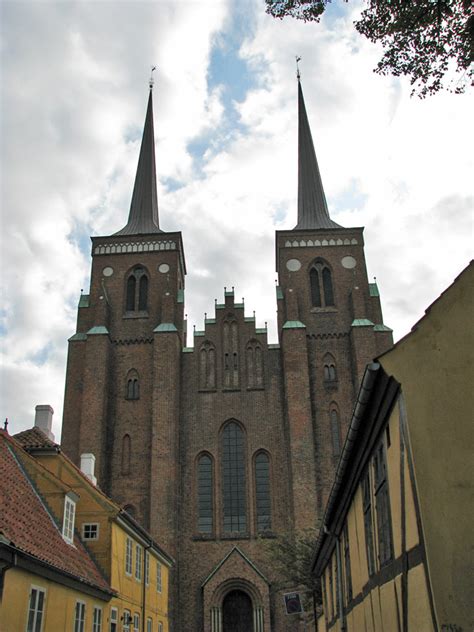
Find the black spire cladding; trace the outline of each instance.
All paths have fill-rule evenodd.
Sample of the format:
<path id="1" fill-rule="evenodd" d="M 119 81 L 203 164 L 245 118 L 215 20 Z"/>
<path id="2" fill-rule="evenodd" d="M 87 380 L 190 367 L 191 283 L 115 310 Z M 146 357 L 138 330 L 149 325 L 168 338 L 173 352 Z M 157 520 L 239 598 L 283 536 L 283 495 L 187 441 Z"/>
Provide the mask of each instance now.
<path id="1" fill-rule="evenodd" d="M 315 152 L 303 96 L 300 80 L 298 75 L 298 197 L 298 222 L 294 229 L 342 228 L 342 227 L 330 219 L 326 200 Z"/>
<path id="2" fill-rule="evenodd" d="M 130 235 L 162 232 L 159 227 L 158 205 L 156 179 L 154 133 L 153 118 L 152 90 L 150 85 L 149 97 L 144 128 L 130 211 L 127 225 L 114 235 Z"/>

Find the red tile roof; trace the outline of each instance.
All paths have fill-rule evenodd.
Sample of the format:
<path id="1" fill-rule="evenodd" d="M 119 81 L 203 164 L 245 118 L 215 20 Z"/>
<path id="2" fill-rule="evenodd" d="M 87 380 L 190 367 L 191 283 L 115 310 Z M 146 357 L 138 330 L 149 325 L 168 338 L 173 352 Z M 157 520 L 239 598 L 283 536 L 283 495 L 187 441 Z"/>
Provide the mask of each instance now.
<path id="1" fill-rule="evenodd" d="M 69 545 L 63 538 L 59 527 L 30 480 L 23 465 L 27 460 L 29 466 L 40 467 L 5 431 L 0 430 L 0 533 L 12 546 L 61 572 L 65 573 L 80 581 L 111 594 L 111 589 L 78 537 L 74 537 L 74 545 Z"/>
<path id="2" fill-rule="evenodd" d="M 21 432 L 14 435 L 14 439 L 25 449 L 31 448 L 58 447 L 58 444 L 51 440 L 37 426 Z"/>

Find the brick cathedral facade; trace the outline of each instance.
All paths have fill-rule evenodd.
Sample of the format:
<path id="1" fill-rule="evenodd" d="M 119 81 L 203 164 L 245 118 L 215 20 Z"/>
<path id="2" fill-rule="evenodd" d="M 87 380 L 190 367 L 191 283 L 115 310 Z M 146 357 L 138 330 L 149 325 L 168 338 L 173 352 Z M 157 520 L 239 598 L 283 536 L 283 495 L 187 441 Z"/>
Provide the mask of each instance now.
<path id="1" fill-rule="evenodd" d="M 298 223 L 294 229 L 276 232 L 278 344 L 268 344 L 266 329 L 260 329 L 229 290 L 211 318 L 206 318 L 204 331 L 194 331 L 194 345 L 187 348 L 184 297 L 186 266 L 181 232 L 164 232 L 159 228 L 151 89 L 128 224 L 114 235 L 92 238 L 92 268 L 89 294 L 80 297 L 76 332 L 69 341 L 62 448 L 78 464 L 82 453 L 95 453 L 98 485 L 135 516 L 176 559 L 170 605 L 175 632 L 282 632 L 298 628 L 294 618 L 285 614 L 282 593 L 275 589 L 279 579 L 266 543 L 276 538 L 298 534 L 317 525 L 333 482 L 333 477 L 366 363 L 393 344 L 391 330 L 383 324 L 377 285 L 368 282 L 362 228 L 344 228 L 330 220 L 301 89 L 298 80 L 299 140 Z"/>

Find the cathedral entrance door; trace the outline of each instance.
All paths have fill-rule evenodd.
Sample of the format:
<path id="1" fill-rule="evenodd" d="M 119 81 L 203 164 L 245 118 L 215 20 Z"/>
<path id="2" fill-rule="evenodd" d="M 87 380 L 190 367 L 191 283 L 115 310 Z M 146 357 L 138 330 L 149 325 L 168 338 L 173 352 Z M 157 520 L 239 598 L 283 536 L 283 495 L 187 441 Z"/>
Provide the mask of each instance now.
<path id="1" fill-rule="evenodd" d="M 253 611 L 252 602 L 249 596 L 244 592 L 240 590 L 233 590 L 226 595 L 223 602 L 223 632 L 253 632 Z"/>

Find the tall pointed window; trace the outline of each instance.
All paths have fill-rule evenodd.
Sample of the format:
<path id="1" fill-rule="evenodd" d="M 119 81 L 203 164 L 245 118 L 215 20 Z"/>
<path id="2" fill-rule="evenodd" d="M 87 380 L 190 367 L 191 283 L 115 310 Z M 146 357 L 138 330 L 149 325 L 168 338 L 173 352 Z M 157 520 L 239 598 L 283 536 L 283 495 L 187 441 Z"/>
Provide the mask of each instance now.
<path id="1" fill-rule="evenodd" d="M 130 400 L 134 400 L 139 399 L 140 395 L 139 382 L 139 377 L 137 372 L 135 369 L 131 369 L 127 374 L 125 391 L 125 398 Z"/>
<path id="2" fill-rule="evenodd" d="M 125 308 L 126 312 L 146 312 L 148 305 L 148 277 L 146 272 L 143 267 L 138 266 L 131 271 L 126 282 L 126 287 Z"/>
<path id="3" fill-rule="evenodd" d="M 210 534 L 213 530 L 213 474 L 212 461 L 210 455 L 204 454 L 199 458 L 198 463 L 198 531 L 201 533 Z"/>
<path id="4" fill-rule="evenodd" d="M 328 264 L 322 259 L 317 258 L 311 266 L 309 273 L 311 296 L 311 300 L 313 307 L 327 307 L 335 305 L 331 271 Z"/>
<path id="5" fill-rule="evenodd" d="M 222 474 L 223 512 L 223 524 L 224 532 L 247 532 L 246 490 L 245 459 L 244 434 L 242 430 L 236 422 L 230 422 L 225 427 L 222 434 Z"/>
<path id="6" fill-rule="evenodd" d="M 229 315 L 223 325 L 224 371 L 224 388 L 239 388 L 239 365 L 238 332 L 238 328 L 237 323 L 232 315 Z"/>
<path id="7" fill-rule="evenodd" d="M 122 440 L 122 444 L 121 467 L 121 471 L 124 476 L 130 474 L 130 468 L 131 446 L 131 439 L 129 434 L 125 434 Z"/>
<path id="8" fill-rule="evenodd" d="M 324 366 L 323 370 L 324 382 L 336 382 L 337 380 L 336 363 L 334 357 L 329 353 L 325 355 L 323 360 Z"/>
<path id="9" fill-rule="evenodd" d="M 216 383 L 215 349 L 214 345 L 210 342 L 206 340 L 201 346 L 199 353 L 199 381 L 201 389 L 215 389 Z"/>
<path id="10" fill-rule="evenodd" d="M 333 455 L 335 458 L 339 458 L 341 451 L 341 445 L 340 430 L 339 417 L 338 412 L 334 404 L 330 410 L 330 420 L 332 443 L 333 451 Z"/>
<path id="11" fill-rule="evenodd" d="M 247 380 L 248 388 L 263 388 L 263 358 L 262 349 L 259 343 L 255 340 L 251 340 L 247 345 L 246 350 Z"/>
<path id="12" fill-rule="evenodd" d="M 271 508 L 270 485 L 270 464 L 268 454 L 261 452 L 255 457 L 255 482 L 256 504 L 257 532 L 262 533 L 271 529 Z"/>

